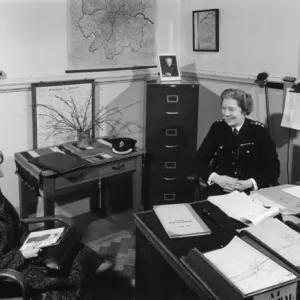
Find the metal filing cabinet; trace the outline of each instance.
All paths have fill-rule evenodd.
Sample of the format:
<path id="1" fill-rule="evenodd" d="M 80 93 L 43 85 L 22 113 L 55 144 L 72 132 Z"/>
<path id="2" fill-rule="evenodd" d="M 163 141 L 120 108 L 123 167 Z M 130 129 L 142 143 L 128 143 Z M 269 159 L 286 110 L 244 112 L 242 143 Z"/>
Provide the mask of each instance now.
<path id="1" fill-rule="evenodd" d="M 197 149 L 198 104 L 199 85 L 187 83 L 182 81 L 174 83 L 146 82 L 146 138 L 145 145 L 146 149 L 144 183 L 144 209 L 150 209 L 155 205 L 171 203 L 191 202 L 194 198 L 194 186 L 186 178 L 192 159 L 196 153 Z"/>

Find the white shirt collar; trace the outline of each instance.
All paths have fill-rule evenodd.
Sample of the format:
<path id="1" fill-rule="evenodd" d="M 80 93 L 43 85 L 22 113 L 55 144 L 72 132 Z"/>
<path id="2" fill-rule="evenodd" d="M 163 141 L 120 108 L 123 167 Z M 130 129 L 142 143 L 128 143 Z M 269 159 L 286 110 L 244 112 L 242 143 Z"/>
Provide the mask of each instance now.
<path id="1" fill-rule="evenodd" d="M 238 133 L 239 132 L 244 123 L 244 121 L 242 124 L 236 127 L 232 127 L 232 131 L 235 129 L 237 129 Z"/>

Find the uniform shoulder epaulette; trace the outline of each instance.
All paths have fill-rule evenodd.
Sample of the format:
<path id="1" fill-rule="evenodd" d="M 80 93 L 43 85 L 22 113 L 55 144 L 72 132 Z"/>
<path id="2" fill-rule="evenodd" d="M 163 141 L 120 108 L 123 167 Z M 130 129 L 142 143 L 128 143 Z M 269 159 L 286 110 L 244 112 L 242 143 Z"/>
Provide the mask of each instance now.
<path id="1" fill-rule="evenodd" d="M 224 122 L 226 120 L 222 119 L 219 119 L 214 122 Z"/>
<path id="2" fill-rule="evenodd" d="M 257 126 L 259 126 L 265 128 L 266 127 L 263 123 L 256 121 L 251 121 L 251 124 Z"/>

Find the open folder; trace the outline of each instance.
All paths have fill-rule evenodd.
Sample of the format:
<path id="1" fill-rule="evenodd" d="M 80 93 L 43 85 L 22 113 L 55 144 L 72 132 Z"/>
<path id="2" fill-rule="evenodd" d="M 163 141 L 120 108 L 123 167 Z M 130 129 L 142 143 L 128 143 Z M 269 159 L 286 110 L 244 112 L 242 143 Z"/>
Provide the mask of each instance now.
<path id="1" fill-rule="evenodd" d="M 247 225 L 256 225 L 271 217 L 276 216 L 280 211 L 278 207 L 274 207 L 268 208 L 264 207 L 260 202 L 255 199 L 253 199 L 248 196 L 243 192 L 234 191 L 234 192 L 228 194 L 216 196 L 210 196 L 207 200 L 217 206 L 222 210 L 230 217 L 239 221 Z"/>

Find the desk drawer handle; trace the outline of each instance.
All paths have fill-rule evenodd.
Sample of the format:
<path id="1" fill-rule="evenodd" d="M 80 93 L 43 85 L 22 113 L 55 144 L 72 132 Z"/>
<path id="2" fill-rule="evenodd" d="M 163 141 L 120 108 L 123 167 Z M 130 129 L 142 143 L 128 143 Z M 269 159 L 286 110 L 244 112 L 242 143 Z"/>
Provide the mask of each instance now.
<path id="1" fill-rule="evenodd" d="M 176 177 L 164 177 L 164 180 L 169 181 L 176 180 Z"/>
<path id="2" fill-rule="evenodd" d="M 179 146 L 177 145 L 165 145 L 165 148 L 176 148 Z"/>
<path id="3" fill-rule="evenodd" d="M 178 115 L 180 113 L 178 112 L 166 112 L 167 115 Z"/>
<path id="4" fill-rule="evenodd" d="M 120 164 L 113 166 L 112 167 L 113 170 L 119 170 L 125 167 L 125 166 L 124 162 L 123 164 Z"/>
<path id="5" fill-rule="evenodd" d="M 84 173 L 80 173 L 80 174 L 72 176 L 66 176 L 68 180 L 72 181 L 76 181 L 83 177 L 84 175 Z"/>

